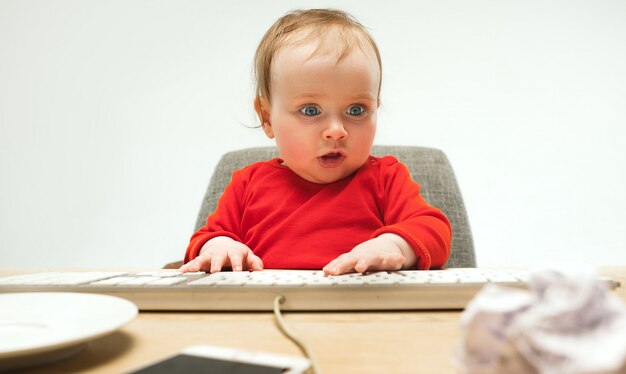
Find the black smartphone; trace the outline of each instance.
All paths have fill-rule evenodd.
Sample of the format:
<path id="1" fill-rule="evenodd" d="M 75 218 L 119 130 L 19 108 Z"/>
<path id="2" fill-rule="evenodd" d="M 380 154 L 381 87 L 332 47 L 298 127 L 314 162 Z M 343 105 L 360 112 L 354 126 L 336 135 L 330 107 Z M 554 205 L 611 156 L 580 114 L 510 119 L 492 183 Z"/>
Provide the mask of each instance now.
<path id="1" fill-rule="evenodd" d="M 211 346 L 194 346 L 185 349 L 176 355 L 129 373 L 130 374 L 166 374 L 187 373 L 192 374 L 196 373 L 209 374 L 305 374 L 310 367 L 310 362 L 304 358 L 292 356 L 286 356 L 266 353 L 246 351 L 230 348 Z"/>

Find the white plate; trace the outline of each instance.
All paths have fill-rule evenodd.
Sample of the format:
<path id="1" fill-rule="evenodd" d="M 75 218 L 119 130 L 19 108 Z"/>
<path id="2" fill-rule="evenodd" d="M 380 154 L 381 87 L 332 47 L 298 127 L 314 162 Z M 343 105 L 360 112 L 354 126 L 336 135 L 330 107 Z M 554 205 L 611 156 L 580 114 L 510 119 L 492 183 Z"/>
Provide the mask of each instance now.
<path id="1" fill-rule="evenodd" d="M 137 315 L 137 308 L 133 303 L 121 298 L 105 295 L 81 293 L 32 292 L 34 293 L 18 293 L 0 294 L 0 370 L 35 365 L 67 357 L 79 351 L 84 343 L 112 332 L 131 320 Z"/>

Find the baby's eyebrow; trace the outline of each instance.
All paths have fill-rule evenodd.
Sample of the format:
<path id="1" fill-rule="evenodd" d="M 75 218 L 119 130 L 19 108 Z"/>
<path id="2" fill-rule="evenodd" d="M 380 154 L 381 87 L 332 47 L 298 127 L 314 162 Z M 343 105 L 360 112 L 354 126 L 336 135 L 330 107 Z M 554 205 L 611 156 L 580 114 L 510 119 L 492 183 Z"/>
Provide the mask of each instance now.
<path id="1" fill-rule="evenodd" d="M 317 99 L 327 96 L 325 95 L 313 93 L 301 93 L 293 96 L 294 99 L 301 99 L 305 98 L 310 99 Z M 361 93 L 351 96 L 352 99 L 363 99 L 372 101 L 376 101 L 375 97 L 369 93 Z"/>
<path id="2" fill-rule="evenodd" d="M 375 97 L 368 93 L 362 93 L 352 96 L 356 99 L 364 99 L 374 101 L 376 100 Z"/>
<path id="3" fill-rule="evenodd" d="M 308 98 L 316 99 L 317 98 L 323 97 L 325 95 L 322 95 L 314 93 L 305 93 L 307 92 L 303 93 L 297 94 L 293 96 L 295 99 Z"/>

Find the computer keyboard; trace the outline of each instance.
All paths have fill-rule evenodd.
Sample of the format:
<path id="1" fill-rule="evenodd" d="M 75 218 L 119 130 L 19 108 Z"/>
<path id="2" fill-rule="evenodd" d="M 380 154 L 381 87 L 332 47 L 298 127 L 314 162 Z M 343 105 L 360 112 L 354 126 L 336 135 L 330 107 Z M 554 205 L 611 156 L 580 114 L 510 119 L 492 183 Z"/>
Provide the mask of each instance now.
<path id="1" fill-rule="evenodd" d="M 15 292 L 82 292 L 106 294 L 125 298 L 135 303 L 140 310 L 271 311 L 275 296 L 282 295 L 286 298 L 281 310 L 317 311 L 322 310 L 408 310 L 431 309 L 462 309 L 485 284 L 493 283 L 524 288 L 529 273 L 522 270 L 484 269 L 474 268 L 457 268 L 443 270 L 379 272 L 333 276 L 325 276 L 322 271 L 284 270 L 267 270 L 255 272 L 222 272 L 209 275 L 203 272 L 183 273 L 173 270 L 164 270 L 132 273 L 104 271 L 92 272 L 43 272 L 0 277 L 0 293 Z M 612 289 L 620 285 L 608 279 L 604 279 Z"/>

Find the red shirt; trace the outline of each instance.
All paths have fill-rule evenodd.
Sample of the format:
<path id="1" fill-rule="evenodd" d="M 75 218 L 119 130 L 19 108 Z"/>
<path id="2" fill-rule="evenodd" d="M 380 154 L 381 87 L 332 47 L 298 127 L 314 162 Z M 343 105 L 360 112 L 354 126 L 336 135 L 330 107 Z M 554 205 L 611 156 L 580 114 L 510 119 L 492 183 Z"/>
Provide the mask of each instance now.
<path id="1" fill-rule="evenodd" d="M 318 184 L 306 181 L 282 164 L 282 160 L 278 159 L 253 164 L 233 173 L 232 180 L 225 190 L 215 210 L 207 219 L 207 224 L 192 236 L 185 257 L 185 263 L 195 258 L 204 244 L 213 237 L 226 236 L 246 244 L 255 254 L 261 258 L 266 269 L 320 269 L 341 254 L 348 252 L 358 244 L 384 233 L 393 233 L 402 237 L 411 245 L 417 256 L 417 269 L 442 268 L 449 256 L 451 237 L 451 229 L 449 221 L 441 211 L 428 205 L 419 194 L 420 186 L 412 180 L 406 166 L 390 156 L 379 158 L 370 156 L 367 162 L 351 176 L 329 184 Z"/>

